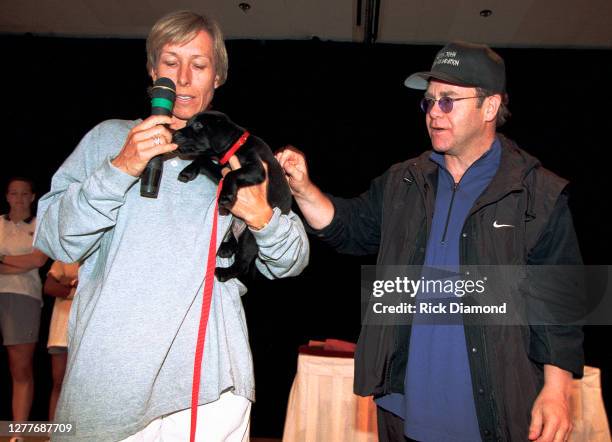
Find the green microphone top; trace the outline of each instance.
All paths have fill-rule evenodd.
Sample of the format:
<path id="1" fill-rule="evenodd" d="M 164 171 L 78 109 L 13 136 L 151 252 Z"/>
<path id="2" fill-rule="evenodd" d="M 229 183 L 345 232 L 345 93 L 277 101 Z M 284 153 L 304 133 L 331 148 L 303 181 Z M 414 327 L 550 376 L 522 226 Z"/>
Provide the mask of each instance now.
<path id="1" fill-rule="evenodd" d="M 170 115 L 173 109 L 176 93 L 176 88 L 174 83 L 171 79 L 164 77 L 156 79 L 151 91 L 151 108 L 152 106 L 151 115 Z"/>

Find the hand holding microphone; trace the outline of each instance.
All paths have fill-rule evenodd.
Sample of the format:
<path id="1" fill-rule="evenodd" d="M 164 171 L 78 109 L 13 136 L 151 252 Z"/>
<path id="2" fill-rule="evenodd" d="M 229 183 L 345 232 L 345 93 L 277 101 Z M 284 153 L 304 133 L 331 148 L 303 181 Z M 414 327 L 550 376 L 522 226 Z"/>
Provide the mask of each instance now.
<path id="1" fill-rule="evenodd" d="M 161 176 L 162 154 L 175 150 L 179 146 L 171 142 L 172 134 L 167 127 L 171 124 L 172 106 L 174 99 L 174 83 L 166 78 L 160 78 L 155 83 L 152 93 L 152 115 L 136 126 L 129 132 L 125 144 L 116 158 L 111 161 L 114 166 L 133 176 L 141 176 L 141 195 L 156 198 Z M 146 172 L 146 168 L 151 159 L 154 159 L 153 173 Z M 163 97 L 172 104 L 157 99 L 161 90 L 166 95 L 172 98 Z M 163 88 L 157 87 L 161 80 Z M 171 87 L 171 94 L 167 88 Z M 147 194 L 143 194 L 143 187 Z"/>

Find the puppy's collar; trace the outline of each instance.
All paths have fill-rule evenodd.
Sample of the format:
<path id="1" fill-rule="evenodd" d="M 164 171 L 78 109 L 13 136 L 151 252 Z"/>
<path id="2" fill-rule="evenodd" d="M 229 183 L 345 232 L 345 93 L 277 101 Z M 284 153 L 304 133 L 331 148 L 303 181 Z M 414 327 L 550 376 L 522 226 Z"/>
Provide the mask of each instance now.
<path id="1" fill-rule="evenodd" d="M 223 156 L 219 161 L 219 164 L 224 165 L 228 162 L 230 157 L 237 151 L 238 151 L 240 147 L 242 147 L 250 135 L 251 134 L 247 131 L 246 130 L 243 134 L 232 146 Z"/>

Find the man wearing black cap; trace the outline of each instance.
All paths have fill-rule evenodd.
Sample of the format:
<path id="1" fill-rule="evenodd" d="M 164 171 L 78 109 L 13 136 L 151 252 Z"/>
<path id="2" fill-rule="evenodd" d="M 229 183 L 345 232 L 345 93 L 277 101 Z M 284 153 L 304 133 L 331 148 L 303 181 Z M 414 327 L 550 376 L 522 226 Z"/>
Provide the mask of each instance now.
<path id="1" fill-rule="evenodd" d="M 439 51 L 430 71 L 413 74 L 404 83 L 410 88 L 426 90 L 421 103 L 433 149 L 393 167 L 373 181 L 369 190 L 357 198 L 347 199 L 326 196 L 309 179 L 304 154 L 289 146 L 277 154 L 301 211 L 315 234 L 342 253 L 361 254 L 378 253 L 377 265 L 451 266 L 468 265 L 581 264 L 581 258 L 565 192 L 567 182 L 541 167 L 539 161 L 522 150 L 515 143 L 495 131 L 508 117 L 504 61 L 487 46 L 454 42 Z M 569 397 L 571 376 L 581 377 L 583 364 L 581 327 L 536 325 L 529 326 L 397 325 L 392 327 L 363 323 L 355 359 L 355 393 L 376 397 L 380 441 L 517 441 L 521 440 L 566 441 L 571 430 Z"/>

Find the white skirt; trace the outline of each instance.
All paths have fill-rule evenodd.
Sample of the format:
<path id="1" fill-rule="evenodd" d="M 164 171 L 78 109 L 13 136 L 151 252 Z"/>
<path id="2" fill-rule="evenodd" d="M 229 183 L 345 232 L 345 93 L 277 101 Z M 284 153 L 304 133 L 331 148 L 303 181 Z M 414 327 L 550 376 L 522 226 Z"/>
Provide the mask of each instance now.
<path id="1" fill-rule="evenodd" d="M 222 394 L 218 400 L 198 407 L 196 442 L 249 442 L 251 401 L 228 391 Z M 186 409 L 154 420 L 144 429 L 122 441 L 123 442 L 183 442 L 189 440 L 190 430 L 191 409 Z"/>

